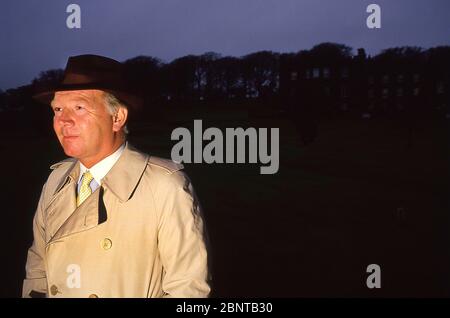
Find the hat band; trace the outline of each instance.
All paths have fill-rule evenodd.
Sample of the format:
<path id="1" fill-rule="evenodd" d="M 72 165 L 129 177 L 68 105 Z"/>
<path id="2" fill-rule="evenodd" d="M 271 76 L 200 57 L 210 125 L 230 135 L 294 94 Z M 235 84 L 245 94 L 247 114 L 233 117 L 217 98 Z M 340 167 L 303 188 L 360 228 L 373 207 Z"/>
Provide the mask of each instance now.
<path id="1" fill-rule="evenodd" d="M 122 81 L 118 78 L 112 74 L 107 79 L 103 76 L 92 76 L 83 74 L 75 73 L 67 73 L 69 74 L 65 74 L 64 78 L 61 84 L 65 85 L 78 84 L 89 84 L 101 82 L 108 82 L 121 83 Z"/>

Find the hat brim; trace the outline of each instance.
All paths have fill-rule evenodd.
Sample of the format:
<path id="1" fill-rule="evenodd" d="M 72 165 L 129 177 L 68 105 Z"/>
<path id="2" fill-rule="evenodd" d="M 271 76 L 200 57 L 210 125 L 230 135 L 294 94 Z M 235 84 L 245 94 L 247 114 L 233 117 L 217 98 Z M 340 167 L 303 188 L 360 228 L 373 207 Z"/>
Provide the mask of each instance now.
<path id="1" fill-rule="evenodd" d="M 56 92 L 61 91 L 66 91 L 87 90 L 92 89 L 101 90 L 109 93 L 113 95 L 122 102 L 128 107 L 134 110 L 138 110 L 142 108 L 143 100 L 136 95 L 126 91 L 106 85 L 96 83 L 95 85 L 85 84 L 71 84 L 61 85 L 52 88 L 38 89 L 32 97 L 37 101 L 46 105 L 50 105 L 53 99 Z"/>

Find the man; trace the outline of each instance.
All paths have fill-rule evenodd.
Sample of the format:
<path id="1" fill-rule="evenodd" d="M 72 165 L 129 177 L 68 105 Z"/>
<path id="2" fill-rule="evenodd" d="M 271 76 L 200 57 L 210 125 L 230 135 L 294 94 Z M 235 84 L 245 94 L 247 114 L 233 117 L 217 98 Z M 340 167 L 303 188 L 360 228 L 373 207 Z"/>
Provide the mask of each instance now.
<path id="1" fill-rule="evenodd" d="M 33 223 L 34 242 L 28 252 L 23 292 L 24 297 L 207 297 L 210 291 L 204 226 L 199 205 L 190 182 L 182 170 L 183 166 L 170 161 L 147 155 L 136 150 L 126 142 L 126 125 L 129 109 L 139 107 L 139 100 L 124 90 L 123 65 L 115 60 L 95 55 L 82 55 L 69 58 L 62 83 L 58 87 L 34 96 L 40 101 L 50 103 L 54 113 L 54 130 L 64 151 L 70 158 L 51 166 L 52 171 L 43 188 Z"/>

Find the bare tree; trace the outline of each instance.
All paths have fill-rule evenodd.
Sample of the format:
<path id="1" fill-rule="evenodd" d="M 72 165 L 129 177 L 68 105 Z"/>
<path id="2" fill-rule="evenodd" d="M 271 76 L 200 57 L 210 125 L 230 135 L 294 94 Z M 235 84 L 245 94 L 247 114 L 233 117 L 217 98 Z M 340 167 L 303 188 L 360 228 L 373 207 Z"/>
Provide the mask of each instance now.
<path id="1" fill-rule="evenodd" d="M 242 69 L 243 79 L 245 84 L 247 97 L 261 97 L 273 95 L 277 92 L 279 85 L 279 80 L 278 76 L 279 72 L 279 54 L 269 51 L 261 51 L 242 57 Z"/>

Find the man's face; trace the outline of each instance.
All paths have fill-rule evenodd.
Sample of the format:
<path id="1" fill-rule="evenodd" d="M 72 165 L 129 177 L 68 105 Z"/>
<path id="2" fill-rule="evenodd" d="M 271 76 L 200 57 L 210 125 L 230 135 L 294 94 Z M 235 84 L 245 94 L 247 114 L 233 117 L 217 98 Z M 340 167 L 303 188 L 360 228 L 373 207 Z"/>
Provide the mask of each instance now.
<path id="1" fill-rule="evenodd" d="M 53 100 L 51 104 L 54 112 L 53 126 L 57 136 L 63 148 L 66 155 L 79 159 L 84 164 L 93 165 L 114 151 L 115 143 L 115 133 L 113 127 L 113 119 L 111 115 L 108 111 L 103 96 L 103 92 L 99 90 L 78 90 L 76 91 L 66 91 L 56 92 Z"/>

